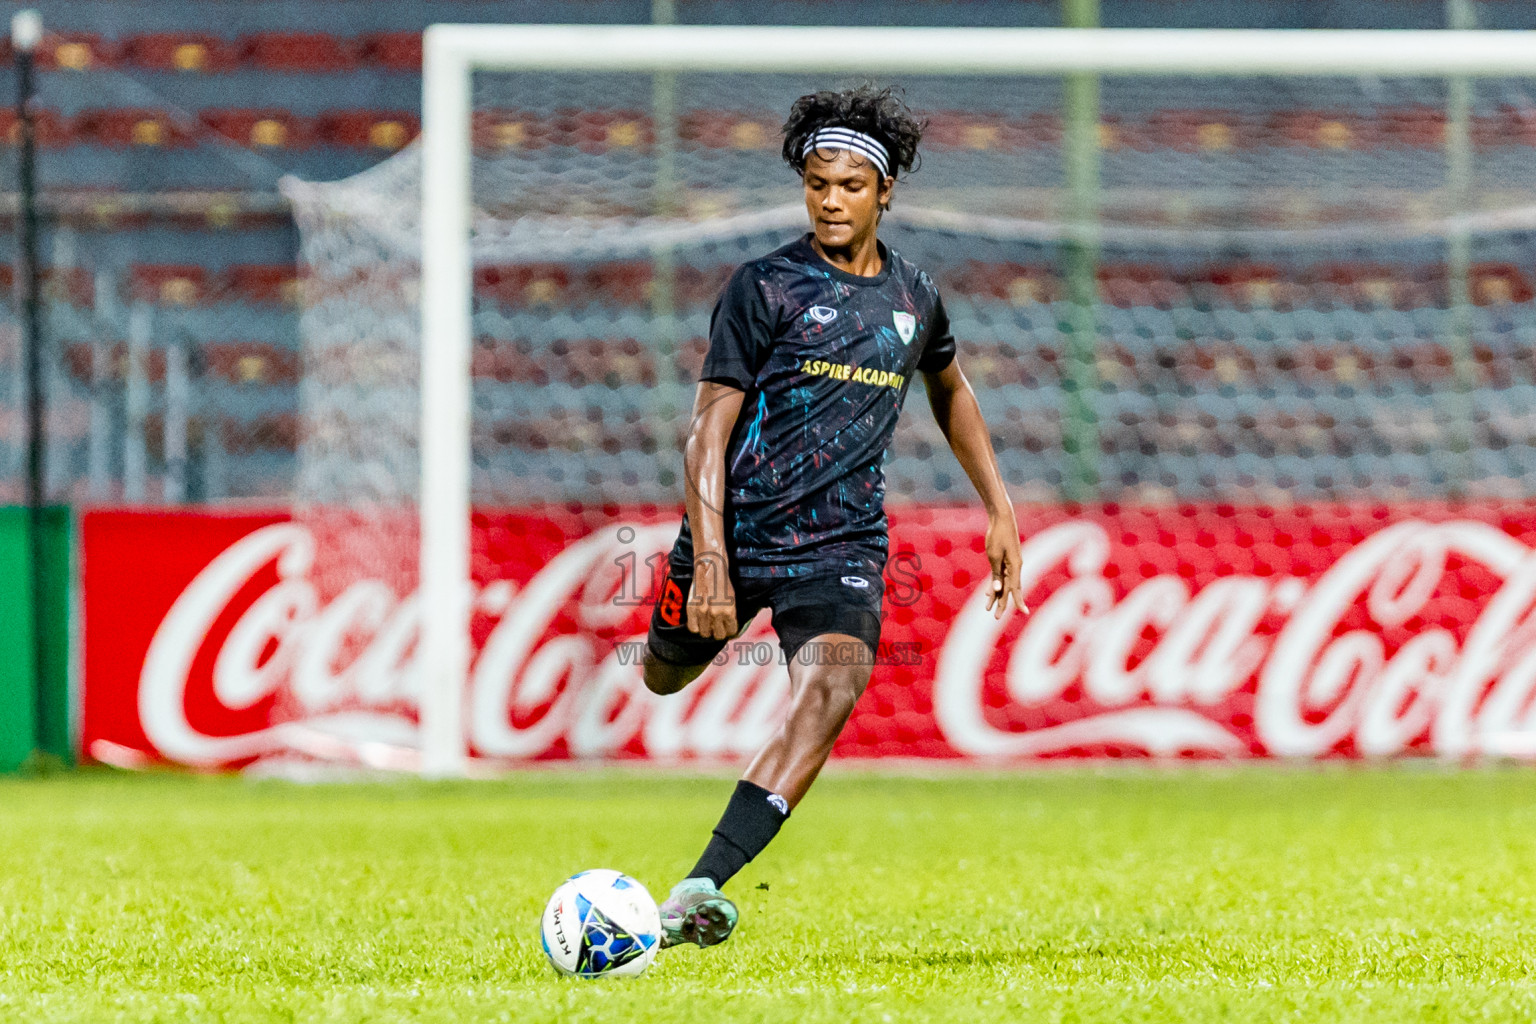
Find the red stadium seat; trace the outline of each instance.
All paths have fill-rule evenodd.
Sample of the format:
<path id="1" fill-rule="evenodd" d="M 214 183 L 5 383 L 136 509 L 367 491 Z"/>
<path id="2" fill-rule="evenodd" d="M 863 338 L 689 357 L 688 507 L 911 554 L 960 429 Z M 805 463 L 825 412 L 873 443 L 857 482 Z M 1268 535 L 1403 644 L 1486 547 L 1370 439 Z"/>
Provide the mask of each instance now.
<path id="1" fill-rule="evenodd" d="M 683 113 L 679 125 L 679 137 L 684 141 L 706 148 L 727 148 L 741 150 L 777 149 L 779 142 L 779 125 L 759 112 L 748 113 L 724 110 L 696 110 Z"/>
<path id="2" fill-rule="evenodd" d="M 508 306 L 519 307 L 533 305 L 562 305 L 566 303 L 571 286 L 569 267 L 557 264 L 548 265 L 523 264 L 512 266 L 486 266 L 475 270 L 475 290 L 477 294 L 494 296 L 497 302 Z"/>
<path id="3" fill-rule="evenodd" d="M 82 71 L 115 66 L 119 57 L 119 47 L 112 41 L 91 33 L 71 33 L 51 34 L 45 36 L 37 51 L 37 66 L 44 69 L 62 71 Z"/>
<path id="4" fill-rule="evenodd" d="M 79 267 L 65 271 L 45 267 L 41 271 L 41 280 L 45 288 L 63 289 L 63 294 L 75 305 L 87 307 L 91 305 L 93 293 L 93 281 L 89 272 Z M 16 283 L 16 270 L 14 265 L 0 262 L 0 295 L 11 296 Z"/>
<path id="5" fill-rule="evenodd" d="M 322 142 L 343 148 L 393 150 L 399 149 L 411 141 L 419 132 L 419 121 L 414 114 L 404 111 L 343 110 L 321 114 L 316 120 L 316 136 Z"/>
<path id="6" fill-rule="evenodd" d="M 360 55 L 363 63 L 386 70 L 413 73 L 419 73 L 422 65 L 422 35 L 416 32 L 397 32 L 365 36 L 360 42 Z"/>
<path id="7" fill-rule="evenodd" d="M 1166 271 L 1156 265 L 1104 264 L 1098 269 L 1099 291 L 1103 300 L 1113 305 L 1124 308 L 1155 303 L 1153 288 Z"/>
<path id="8" fill-rule="evenodd" d="M 87 308 L 92 305 L 94 284 L 90 273 L 83 268 L 76 267 L 67 269 L 53 268 L 43 268 L 40 273 L 44 293 L 78 307 Z"/>
<path id="9" fill-rule="evenodd" d="M 199 265 L 134 264 L 130 269 L 129 278 L 130 293 L 136 301 L 146 301 L 169 305 L 193 305 L 202 301 L 209 293 L 208 270 Z"/>
<path id="10" fill-rule="evenodd" d="M 131 37 L 124 41 L 122 52 L 122 63 L 148 70 L 194 73 L 228 72 L 238 67 L 241 58 L 236 46 L 216 36 L 194 33 L 156 33 Z"/>
<path id="11" fill-rule="evenodd" d="M 1054 115 L 1041 115 L 1021 121 L 1010 121 L 1000 116 L 972 112 L 938 111 L 931 117 L 929 130 L 926 134 L 937 147 L 977 150 L 991 150 L 1020 148 L 1028 145 L 1054 141 L 1058 134 L 1057 119 Z M 1044 132 L 1048 138 L 1038 138 Z"/>
<path id="12" fill-rule="evenodd" d="M 496 152 L 535 148 L 545 145 L 546 137 L 542 129 L 542 123 L 534 115 L 521 111 L 501 109 L 482 109 L 473 111 L 471 132 L 474 148 L 480 152 Z"/>
<path id="13" fill-rule="evenodd" d="M 633 338 L 559 339 L 546 348 L 533 346 L 526 342 L 505 342 L 477 345 L 473 353 L 472 374 L 478 378 L 543 385 L 556 381 L 582 386 L 605 383 L 614 386 L 630 383 L 654 386 L 657 380 L 657 368 L 651 350 Z"/>
<path id="14" fill-rule="evenodd" d="M 1354 112 L 1293 109 L 1271 114 L 1265 127 L 1265 138 L 1271 144 L 1328 149 L 1368 148 L 1380 143 L 1380 130 L 1386 122 L 1361 117 Z"/>
<path id="15" fill-rule="evenodd" d="M 34 117 L 36 143 L 39 148 L 54 149 L 74 144 L 76 140 L 73 124 L 55 111 L 39 108 Z M 18 121 L 13 107 L 8 105 L 0 109 L 0 138 L 6 145 L 14 145 L 17 139 Z"/>
<path id="16" fill-rule="evenodd" d="M 77 307 L 88 308 L 92 305 L 94 283 L 90 273 L 83 268 L 58 269 L 45 267 L 40 269 L 40 282 L 46 296 L 63 300 Z M 11 264 L 0 264 L 0 295 L 8 301 L 12 298 L 16 284 L 16 268 Z"/>
<path id="17" fill-rule="evenodd" d="M 298 382 L 300 375 L 300 358 L 297 352 L 265 343 L 253 342 L 206 343 L 201 348 L 208 370 L 212 375 L 234 384 L 292 384 Z"/>
<path id="18" fill-rule="evenodd" d="M 291 264 L 269 265 L 238 265 L 229 268 L 221 274 L 219 291 L 230 298 L 254 304 L 296 306 L 299 299 L 299 284 L 296 267 Z"/>
<path id="19" fill-rule="evenodd" d="M 199 118 L 211 129 L 227 139 L 254 148 L 303 149 L 313 143 L 312 125 L 305 119 L 283 109 L 215 109 L 202 111 Z"/>
<path id="20" fill-rule="evenodd" d="M 1527 147 L 1536 144 L 1536 111 L 1521 104 L 1505 104 L 1500 106 L 1496 116 L 1475 119 L 1474 140 L 1478 146 L 1494 146 L 1503 145 Z"/>
<path id="21" fill-rule="evenodd" d="M 712 306 L 719 297 L 734 268 L 731 264 L 718 264 L 709 268 L 679 267 L 675 284 L 677 299 L 685 305 L 695 305 Z"/>
<path id="22" fill-rule="evenodd" d="M 81 142 L 115 148 L 136 146 L 153 147 L 189 145 L 192 141 L 188 134 L 180 129 L 166 112 L 144 109 L 119 108 L 82 111 L 74 120 L 75 134 Z"/>
<path id="23" fill-rule="evenodd" d="M 64 345 L 62 363 L 70 379 L 82 383 L 89 383 L 93 378 L 94 345 L 79 342 Z"/>
<path id="24" fill-rule="evenodd" d="M 92 381 L 96 352 L 95 344 L 88 342 L 77 342 L 65 346 L 63 353 L 64 366 L 71 377 L 83 384 Z M 120 382 L 125 378 L 127 366 L 127 346 L 121 341 L 107 347 L 104 368 L 107 379 Z M 160 351 L 150 351 L 144 367 L 146 376 L 149 380 L 158 382 L 164 379 L 165 364 L 164 353 Z"/>
<path id="25" fill-rule="evenodd" d="M 654 144 L 654 131 L 649 118 L 643 111 L 619 109 L 595 109 L 591 110 L 563 110 L 557 112 L 552 125 L 553 133 L 552 138 L 557 144 L 574 146 L 588 153 L 600 153 L 618 149 L 645 149 Z"/>
<path id="26" fill-rule="evenodd" d="M 1509 263 L 1485 263 L 1472 266 L 1470 287 L 1472 302 L 1481 306 L 1531 302 L 1536 296 L 1528 276 L 1521 268 Z"/>
<path id="27" fill-rule="evenodd" d="M 1384 140 L 1387 144 L 1420 149 L 1435 149 L 1443 145 L 1447 117 L 1444 109 L 1422 106 L 1415 106 L 1383 111 L 1380 120 L 1383 127 Z"/>
<path id="28" fill-rule="evenodd" d="M 969 261 L 948 277 L 945 284 L 959 293 L 984 299 L 1004 300 L 1019 306 L 1055 301 L 1061 296 L 1061 286 L 1053 270 L 1049 266 Z"/>
<path id="29" fill-rule="evenodd" d="M 248 421 L 225 417 L 221 425 L 221 434 L 227 453 L 234 455 L 246 455 L 264 451 L 292 452 L 296 450 L 300 431 L 298 417 L 290 412 L 258 416 Z"/>
<path id="30" fill-rule="evenodd" d="M 586 270 L 578 282 L 579 299 L 619 306 L 630 306 L 642 304 L 649 300 L 653 266 L 648 262 L 631 262 L 598 264 Z"/>
<path id="31" fill-rule="evenodd" d="M 264 70 L 287 72 L 340 72 L 352 70 L 357 66 L 357 54 L 352 42 L 324 34 L 304 33 L 266 33 L 247 37 L 241 41 L 241 49 L 246 59 L 251 65 Z"/>

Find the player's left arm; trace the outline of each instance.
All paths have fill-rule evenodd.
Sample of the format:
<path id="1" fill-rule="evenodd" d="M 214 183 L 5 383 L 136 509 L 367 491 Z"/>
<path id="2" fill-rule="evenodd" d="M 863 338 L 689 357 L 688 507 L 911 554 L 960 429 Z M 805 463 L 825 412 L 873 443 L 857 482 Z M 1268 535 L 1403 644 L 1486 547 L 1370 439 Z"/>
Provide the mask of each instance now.
<path id="1" fill-rule="evenodd" d="M 980 495 L 987 512 L 986 552 L 992 568 L 993 585 L 987 606 L 1000 619 L 1011 597 L 1020 610 L 1027 612 L 1020 591 L 1021 552 L 1015 513 L 1003 482 L 990 436 L 974 393 L 955 358 L 939 371 L 922 373 L 929 403 L 938 424 L 955 455 Z"/>

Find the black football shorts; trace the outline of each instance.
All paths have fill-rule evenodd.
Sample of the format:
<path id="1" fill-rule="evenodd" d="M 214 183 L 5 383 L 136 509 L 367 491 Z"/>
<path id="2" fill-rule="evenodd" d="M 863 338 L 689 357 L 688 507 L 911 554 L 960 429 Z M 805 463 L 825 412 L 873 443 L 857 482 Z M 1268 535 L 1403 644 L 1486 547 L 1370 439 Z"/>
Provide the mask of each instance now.
<path id="1" fill-rule="evenodd" d="M 883 578 L 868 572 L 779 578 L 735 578 L 736 621 L 743 632 L 761 609 L 771 608 L 772 621 L 785 661 L 792 660 L 806 643 L 819 636 L 832 633 L 851 635 L 867 644 L 872 659 L 878 650 L 882 619 Z M 700 665 L 712 662 L 731 641 L 704 637 L 687 629 L 686 607 L 693 583 L 691 576 L 680 575 L 670 568 L 653 610 L 647 642 L 655 657 L 674 665 Z M 828 649 L 827 657 L 836 657 L 840 653 Z"/>

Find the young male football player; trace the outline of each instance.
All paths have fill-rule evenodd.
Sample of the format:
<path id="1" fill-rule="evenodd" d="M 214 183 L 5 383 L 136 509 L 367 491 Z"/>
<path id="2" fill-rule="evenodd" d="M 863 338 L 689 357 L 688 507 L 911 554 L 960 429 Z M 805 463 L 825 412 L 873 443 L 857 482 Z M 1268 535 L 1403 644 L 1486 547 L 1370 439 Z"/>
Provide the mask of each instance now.
<path id="1" fill-rule="evenodd" d="M 785 722 L 747 767 L 698 863 L 662 904 L 663 944 L 715 945 L 729 936 L 739 915 L 720 888 L 768 845 L 811 786 L 869 679 L 878 643 L 888 543 L 882 466 L 910 381 L 921 373 L 933 414 L 987 509 L 986 551 L 993 572 L 988 606 L 998 618 L 1019 595 L 1019 533 L 975 396 L 955 360 L 955 341 L 933 280 L 875 237 L 882 211 L 890 206 L 897 173 L 913 169 L 923 126 L 892 91 L 866 88 L 804 96 L 794 104 L 784 128 L 783 158 L 800 174 L 812 230 L 799 240 L 740 267 L 730 279 L 711 319 L 710 338 L 685 449 L 686 511 L 650 626 L 644 669 L 645 685 L 656 694 L 674 694 L 690 682 L 766 606 L 787 662 L 793 695 Z"/>

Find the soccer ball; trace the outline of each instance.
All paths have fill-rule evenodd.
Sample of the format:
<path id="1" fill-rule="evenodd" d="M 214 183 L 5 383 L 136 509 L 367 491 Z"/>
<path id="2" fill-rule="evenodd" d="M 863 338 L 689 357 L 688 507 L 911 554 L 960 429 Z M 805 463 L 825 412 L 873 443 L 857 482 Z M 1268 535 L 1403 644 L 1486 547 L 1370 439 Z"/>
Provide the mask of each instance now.
<path id="1" fill-rule="evenodd" d="M 649 967 L 660 945 L 661 931 L 658 907 L 645 888 L 636 879 L 616 870 L 598 869 L 580 872 L 563 883 L 552 895 L 542 915 L 540 940 L 554 968 L 562 974 L 588 978 L 639 975 Z"/>

